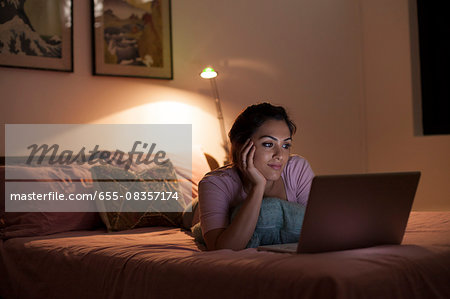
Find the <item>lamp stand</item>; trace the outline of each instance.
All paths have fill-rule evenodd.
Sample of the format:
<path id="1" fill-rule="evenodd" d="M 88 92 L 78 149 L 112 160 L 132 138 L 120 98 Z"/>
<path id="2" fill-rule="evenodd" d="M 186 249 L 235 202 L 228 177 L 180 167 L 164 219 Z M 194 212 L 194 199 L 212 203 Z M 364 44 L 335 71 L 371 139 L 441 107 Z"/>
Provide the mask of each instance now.
<path id="1" fill-rule="evenodd" d="M 221 103 L 215 78 L 208 79 L 211 83 L 211 87 L 213 91 L 214 95 L 217 113 L 217 117 L 219 121 L 222 138 L 222 146 L 226 154 L 226 157 L 224 161 L 224 165 L 226 165 L 230 163 L 230 148 L 226 132 L 223 115 L 222 110 Z"/>

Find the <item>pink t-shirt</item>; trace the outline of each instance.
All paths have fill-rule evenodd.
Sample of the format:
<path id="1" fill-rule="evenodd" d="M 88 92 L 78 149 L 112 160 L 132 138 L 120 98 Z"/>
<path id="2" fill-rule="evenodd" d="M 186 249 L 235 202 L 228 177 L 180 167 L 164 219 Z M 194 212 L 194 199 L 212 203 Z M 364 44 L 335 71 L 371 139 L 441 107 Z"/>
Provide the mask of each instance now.
<path id="1" fill-rule="evenodd" d="M 238 174 L 236 168 L 229 166 L 208 173 L 199 183 L 199 198 L 200 220 L 203 234 L 211 230 L 219 228 L 226 228 L 229 224 L 230 209 L 236 206 L 243 201 L 247 197 Z M 306 205 L 308 198 L 312 180 L 314 174 L 307 160 L 300 156 L 296 155 L 291 155 L 283 171 L 281 176 L 284 182 L 288 202 L 295 202 Z"/>

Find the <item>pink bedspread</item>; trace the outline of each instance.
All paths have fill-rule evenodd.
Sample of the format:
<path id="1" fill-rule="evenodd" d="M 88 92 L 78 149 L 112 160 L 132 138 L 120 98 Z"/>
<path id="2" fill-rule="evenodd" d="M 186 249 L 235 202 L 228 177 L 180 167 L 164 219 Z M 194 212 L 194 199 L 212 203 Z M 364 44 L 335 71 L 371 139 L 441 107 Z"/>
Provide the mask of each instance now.
<path id="1" fill-rule="evenodd" d="M 0 244 L 0 297 L 13 298 L 216 298 L 450 298 L 450 212 L 412 212 L 402 246 L 382 246 L 370 248 L 318 254 L 306 254 L 298 255 L 264 252 L 248 249 L 241 251 L 221 250 L 213 252 L 204 252 L 199 249 L 190 235 L 178 229 L 156 228 L 146 228 L 117 233 L 106 233 L 102 231 L 82 231 L 61 233 L 45 237 L 17 238 L 8 240 Z"/>

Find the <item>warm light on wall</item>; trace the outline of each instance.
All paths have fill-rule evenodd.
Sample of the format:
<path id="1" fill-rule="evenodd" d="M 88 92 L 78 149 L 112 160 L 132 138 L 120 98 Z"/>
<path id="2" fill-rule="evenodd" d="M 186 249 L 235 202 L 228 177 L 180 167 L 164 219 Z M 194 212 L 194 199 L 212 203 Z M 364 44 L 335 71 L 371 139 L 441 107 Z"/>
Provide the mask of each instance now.
<path id="1" fill-rule="evenodd" d="M 210 101 L 199 99 L 199 94 L 176 90 L 169 92 L 161 92 L 159 97 L 161 100 L 157 102 L 153 102 L 140 105 L 120 111 L 97 120 L 93 123 L 114 124 L 112 123 L 129 124 L 192 124 L 192 142 L 193 146 L 201 146 L 205 152 L 213 156 L 220 161 L 223 156 L 223 150 L 220 144 L 220 140 L 217 133 L 218 127 L 215 113 L 211 112 L 211 106 Z M 183 102 L 164 99 L 175 98 L 183 100 Z"/>

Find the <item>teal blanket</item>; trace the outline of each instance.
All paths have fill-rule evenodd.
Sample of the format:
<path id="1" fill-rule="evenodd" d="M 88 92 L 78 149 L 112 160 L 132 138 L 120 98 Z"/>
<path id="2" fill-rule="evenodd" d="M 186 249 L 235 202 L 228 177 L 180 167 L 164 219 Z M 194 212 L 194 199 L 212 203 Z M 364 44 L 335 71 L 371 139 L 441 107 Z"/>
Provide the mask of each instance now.
<path id="1" fill-rule="evenodd" d="M 305 211 L 305 207 L 299 204 L 290 202 L 276 198 L 264 198 L 262 202 L 259 216 L 254 233 L 253 234 L 246 247 L 249 248 L 255 248 L 261 245 L 266 245 L 298 242 Z M 196 240 L 197 241 L 204 244 L 200 224 L 197 224 L 191 229 Z M 232 211 L 230 221 L 232 222 L 240 208 L 240 204 Z"/>

